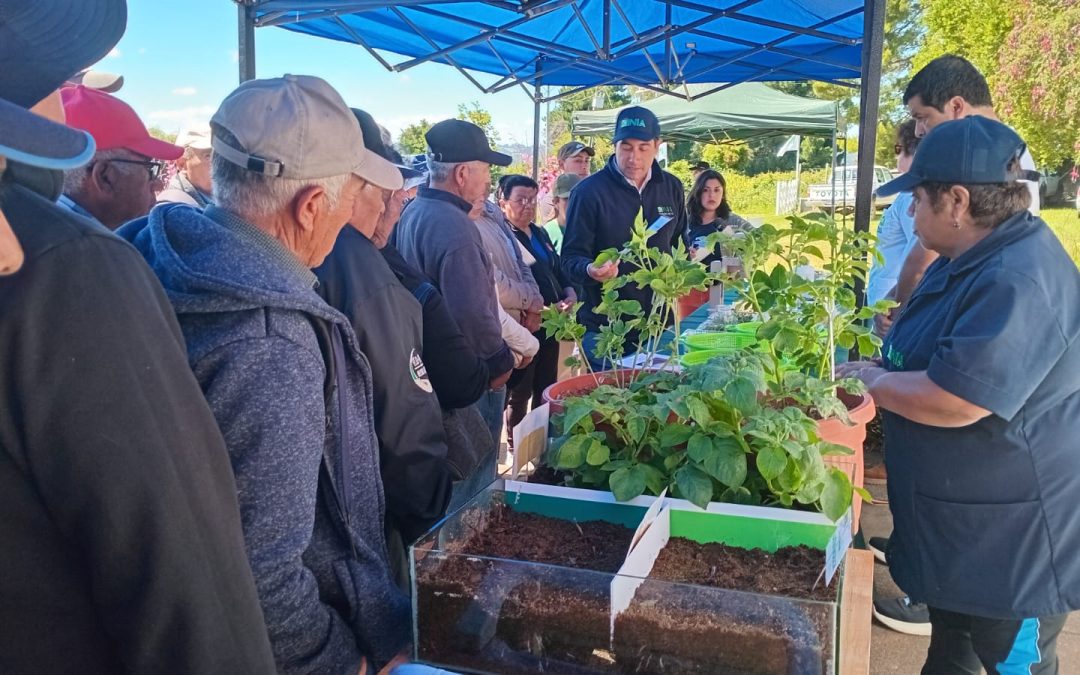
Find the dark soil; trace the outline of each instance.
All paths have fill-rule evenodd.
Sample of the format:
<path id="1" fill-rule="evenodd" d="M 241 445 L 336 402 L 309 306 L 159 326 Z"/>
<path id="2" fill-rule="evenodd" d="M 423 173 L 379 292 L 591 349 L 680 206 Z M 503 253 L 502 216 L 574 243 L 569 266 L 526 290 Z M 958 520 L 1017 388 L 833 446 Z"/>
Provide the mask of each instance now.
<path id="1" fill-rule="evenodd" d="M 825 552 L 805 546 L 784 547 L 771 554 L 760 549 L 745 549 L 717 543 L 701 544 L 685 538 L 671 538 L 656 560 L 650 578 L 703 585 L 749 592 L 835 602 L 837 589 L 820 583 L 812 590 L 825 564 Z"/>
<path id="2" fill-rule="evenodd" d="M 777 595 L 836 601 L 836 586 L 810 591 L 824 564 L 824 553 L 803 546 L 779 549 L 775 554 L 714 544 L 703 544 L 673 537 L 657 559 L 649 580 L 640 587 L 630 608 L 616 619 L 615 648 L 619 668 L 626 673 L 681 673 L 799 675 L 832 672 L 834 616 L 831 605 L 802 604 Z M 747 593 L 708 592 L 694 586 L 658 583 L 650 580 L 657 579 L 733 589 Z"/>
<path id="3" fill-rule="evenodd" d="M 610 575 L 580 570 L 585 569 L 613 573 L 620 567 L 634 531 L 605 522 L 573 522 L 517 512 L 498 504 L 487 515 L 487 519 L 459 547 L 461 553 L 542 563 L 538 565 L 455 555 L 431 554 L 418 565 L 417 590 L 419 617 L 417 644 L 422 659 L 447 666 L 499 673 L 537 672 L 570 674 L 616 672 L 610 650 Z"/>

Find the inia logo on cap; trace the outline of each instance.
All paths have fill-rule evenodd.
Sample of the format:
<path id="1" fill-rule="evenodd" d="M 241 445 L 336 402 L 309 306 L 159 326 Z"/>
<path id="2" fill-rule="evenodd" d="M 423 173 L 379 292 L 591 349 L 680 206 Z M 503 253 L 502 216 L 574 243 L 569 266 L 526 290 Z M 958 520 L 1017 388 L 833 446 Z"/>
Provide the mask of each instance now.
<path id="1" fill-rule="evenodd" d="M 647 126 L 645 120 L 638 118 L 625 118 L 620 123 L 620 127 L 630 127 L 630 126 L 643 128 Z"/>

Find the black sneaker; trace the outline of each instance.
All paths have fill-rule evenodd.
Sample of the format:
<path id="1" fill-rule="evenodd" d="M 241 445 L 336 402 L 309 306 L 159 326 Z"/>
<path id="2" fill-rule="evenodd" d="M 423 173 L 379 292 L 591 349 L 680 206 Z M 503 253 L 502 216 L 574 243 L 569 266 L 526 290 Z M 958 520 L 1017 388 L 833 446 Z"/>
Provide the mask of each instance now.
<path id="1" fill-rule="evenodd" d="M 912 603 L 908 597 L 904 597 L 873 601 L 873 614 L 884 626 L 899 632 L 912 635 L 931 636 L 931 627 L 927 605 L 920 603 Z"/>
<path id="2" fill-rule="evenodd" d="M 868 548 L 877 560 L 883 563 L 887 563 L 885 552 L 889 542 L 889 537 L 870 537 L 867 543 Z"/>

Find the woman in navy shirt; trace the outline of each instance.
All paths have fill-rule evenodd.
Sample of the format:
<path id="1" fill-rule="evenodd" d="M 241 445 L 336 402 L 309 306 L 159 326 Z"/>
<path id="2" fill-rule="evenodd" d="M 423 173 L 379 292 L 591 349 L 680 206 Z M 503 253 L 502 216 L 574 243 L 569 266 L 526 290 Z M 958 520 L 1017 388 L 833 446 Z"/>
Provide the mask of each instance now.
<path id="1" fill-rule="evenodd" d="M 753 226 L 745 219 L 733 213 L 728 202 L 726 182 L 721 173 L 710 169 L 702 172 L 697 178 L 687 199 L 688 227 L 688 245 L 695 260 L 698 255 L 696 251 L 703 239 L 714 232 L 733 234 L 749 231 Z M 700 259 L 707 266 L 712 262 L 729 256 L 719 248 Z"/>
<path id="2" fill-rule="evenodd" d="M 1055 644 L 1068 612 L 1080 607 L 1080 449 L 1080 273 L 1046 223 L 1027 212 L 1030 196 L 1018 164 L 1025 143 L 1005 125 L 979 116 L 939 124 L 924 138 L 910 171 L 879 189 L 881 195 L 912 189 L 916 233 L 923 245 L 941 256 L 928 270 L 885 340 L 882 361 L 847 363 L 840 374 L 861 378 L 884 413 L 889 500 L 895 524 L 886 555 L 894 581 L 914 600 L 930 606 L 931 642 L 923 673 L 1049 673 L 1058 672 Z"/>

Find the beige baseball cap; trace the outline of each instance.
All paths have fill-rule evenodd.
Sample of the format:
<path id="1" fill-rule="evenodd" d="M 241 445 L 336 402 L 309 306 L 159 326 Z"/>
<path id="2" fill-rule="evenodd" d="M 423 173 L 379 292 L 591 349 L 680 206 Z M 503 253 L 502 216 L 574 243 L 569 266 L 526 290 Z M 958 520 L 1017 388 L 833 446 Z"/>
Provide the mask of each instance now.
<path id="1" fill-rule="evenodd" d="M 183 148 L 192 148 L 198 150 L 205 150 L 211 148 L 211 129 L 208 123 L 185 126 L 178 134 L 174 144 Z"/>
<path id="2" fill-rule="evenodd" d="M 365 148 L 363 134 L 358 122 L 337 91 L 321 78 L 301 75 L 286 75 L 280 78 L 251 80 L 244 83 L 227 96 L 210 121 L 235 135 L 241 147 L 233 147 L 214 135 L 211 143 L 215 154 L 248 170 L 275 177 L 295 179 L 319 179 L 351 173 L 384 189 L 397 190 L 403 186 L 401 174 L 394 165 Z"/>

